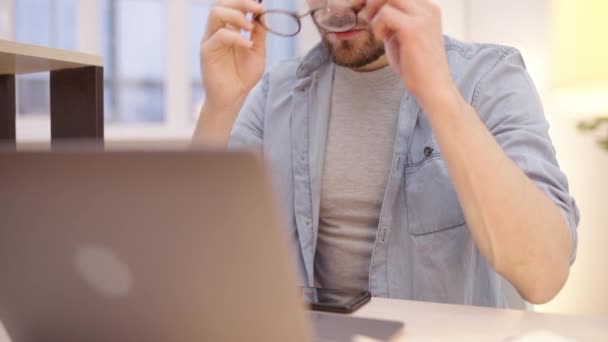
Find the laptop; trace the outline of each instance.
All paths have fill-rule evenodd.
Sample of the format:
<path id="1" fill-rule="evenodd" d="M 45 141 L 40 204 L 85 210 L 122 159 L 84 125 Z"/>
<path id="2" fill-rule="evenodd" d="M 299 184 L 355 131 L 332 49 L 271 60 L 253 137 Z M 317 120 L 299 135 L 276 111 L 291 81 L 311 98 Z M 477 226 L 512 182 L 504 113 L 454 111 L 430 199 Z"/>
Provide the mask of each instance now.
<path id="1" fill-rule="evenodd" d="M 337 341 L 356 334 L 352 331 L 337 332 L 331 329 L 333 317 L 341 322 L 348 317 L 306 313 L 297 283 L 295 263 L 263 162 L 248 152 L 179 151 L 123 151 L 105 152 L 98 149 L 84 150 L 78 149 L 18 152 L 0 150 L 0 275 L 0 319 L 12 341 L 147 341 Z M 370 321 L 368 325 L 383 335 L 391 336 L 402 328 L 402 323 Z M 354 321 L 338 324 L 351 330 Z M 319 329 L 314 329 L 314 322 L 322 322 Z"/>

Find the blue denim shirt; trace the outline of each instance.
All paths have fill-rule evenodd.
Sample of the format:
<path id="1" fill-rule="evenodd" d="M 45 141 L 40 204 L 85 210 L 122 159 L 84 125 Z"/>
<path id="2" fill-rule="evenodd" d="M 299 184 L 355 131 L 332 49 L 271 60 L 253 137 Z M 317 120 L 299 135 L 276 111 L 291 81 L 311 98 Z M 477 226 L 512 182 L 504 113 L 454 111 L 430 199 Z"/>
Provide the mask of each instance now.
<path id="1" fill-rule="evenodd" d="M 503 307 L 508 306 L 505 297 L 505 281 L 493 270 L 480 253 L 468 229 L 464 215 L 428 118 L 413 96 L 406 93 L 402 101 L 390 177 L 384 199 L 370 268 L 369 285 L 373 296 L 449 303 Z M 294 241 L 296 256 L 304 285 L 314 285 L 313 268 L 318 229 L 322 172 L 332 92 L 334 65 L 323 45 L 318 45 L 305 58 L 286 61 L 267 73 L 250 94 L 234 126 L 230 142 L 232 148 L 256 148 L 266 157 L 272 168 L 283 208 L 289 220 L 288 230 Z M 446 37 L 445 42 L 452 75 L 463 97 L 471 103 L 484 123 L 510 158 L 561 208 L 569 223 L 575 249 L 579 214 L 575 202 L 569 194 L 567 178 L 559 169 L 540 100 L 519 52 L 512 48 L 494 45 L 468 44 Z"/>

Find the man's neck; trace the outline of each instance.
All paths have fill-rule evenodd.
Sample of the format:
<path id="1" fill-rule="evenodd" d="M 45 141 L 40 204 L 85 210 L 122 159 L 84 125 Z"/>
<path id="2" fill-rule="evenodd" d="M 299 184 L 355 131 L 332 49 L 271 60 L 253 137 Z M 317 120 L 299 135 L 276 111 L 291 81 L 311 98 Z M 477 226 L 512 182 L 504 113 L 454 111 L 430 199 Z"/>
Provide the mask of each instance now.
<path id="1" fill-rule="evenodd" d="M 370 72 L 375 71 L 381 69 L 389 65 L 386 55 L 382 55 L 379 59 L 362 67 L 358 68 L 354 68 L 352 69 L 358 72 Z"/>

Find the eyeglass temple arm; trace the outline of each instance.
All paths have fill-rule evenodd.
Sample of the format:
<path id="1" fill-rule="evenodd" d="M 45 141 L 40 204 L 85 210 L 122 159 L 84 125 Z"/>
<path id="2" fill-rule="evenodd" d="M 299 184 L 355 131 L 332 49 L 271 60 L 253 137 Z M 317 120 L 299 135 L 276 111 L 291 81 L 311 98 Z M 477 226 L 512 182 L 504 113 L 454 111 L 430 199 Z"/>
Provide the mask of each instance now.
<path id="1" fill-rule="evenodd" d="M 308 11 L 304 13 L 300 14 L 296 12 L 292 13 L 295 15 L 300 19 L 312 14 L 317 11 L 326 7 L 322 6 L 321 7 L 313 8 Z M 258 19 L 260 16 L 260 14 L 257 14 L 253 16 L 253 19 Z M 260 4 L 264 1 L 262 0 L 254 0 L 258 3 Z M 288 13 L 287 11 L 284 12 Z"/>

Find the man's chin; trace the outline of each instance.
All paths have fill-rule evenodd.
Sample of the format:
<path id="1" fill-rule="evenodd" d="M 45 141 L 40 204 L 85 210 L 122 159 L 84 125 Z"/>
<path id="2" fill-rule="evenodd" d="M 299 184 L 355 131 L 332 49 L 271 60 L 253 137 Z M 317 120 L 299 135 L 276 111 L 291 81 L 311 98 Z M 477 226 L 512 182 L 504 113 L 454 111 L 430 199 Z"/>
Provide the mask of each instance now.
<path id="1" fill-rule="evenodd" d="M 369 31 L 363 31 L 356 37 L 349 39 L 338 39 L 330 34 L 323 34 L 323 42 L 328 49 L 334 63 L 341 66 L 352 68 L 361 68 L 376 61 L 385 54 L 384 44 L 377 41 Z"/>

